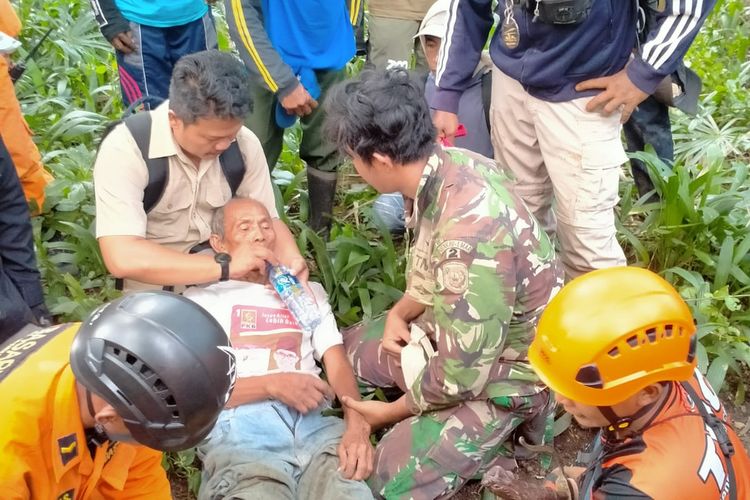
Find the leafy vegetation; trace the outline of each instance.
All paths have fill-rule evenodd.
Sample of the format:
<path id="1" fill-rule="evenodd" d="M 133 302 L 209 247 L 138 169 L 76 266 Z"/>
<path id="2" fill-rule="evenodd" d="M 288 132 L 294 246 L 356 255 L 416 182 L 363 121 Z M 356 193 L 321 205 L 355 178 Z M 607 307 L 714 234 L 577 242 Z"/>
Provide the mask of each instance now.
<path id="1" fill-rule="evenodd" d="M 750 364 L 750 225 L 750 183 L 748 176 L 750 157 L 750 11 L 741 0 L 720 1 L 685 59 L 704 81 L 699 113 L 693 118 L 676 111 L 672 113 L 676 158 L 674 166 L 665 165 L 649 152 L 634 155 L 646 162 L 662 202 L 657 204 L 635 199 L 633 186 L 626 183 L 620 207 L 620 234 L 632 255 L 631 261 L 661 273 L 676 286 L 691 308 L 699 328 L 699 365 L 717 390 L 723 387 L 727 372 L 736 374 L 735 403 L 742 403 L 745 397 L 748 368 Z"/>
<path id="2" fill-rule="evenodd" d="M 747 175 L 750 162 L 750 9 L 740 0 L 721 0 L 687 56 L 688 63 L 703 77 L 704 87 L 701 110 L 695 118 L 673 113 L 677 159 L 672 169 L 647 152 L 637 154 L 648 164 L 662 202 L 637 199 L 632 181 L 623 182 L 618 225 L 622 242 L 626 245 L 631 262 L 660 272 L 677 287 L 698 320 L 700 340 L 699 363 L 716 389 L 722 386 L 728 372 L 738 374 L 734 400 L 744 402 L 750 355 L 750 188 Z M 94 237 L 94 208 L 91 172 L 99 134 L 106 123 L 123 113 L 112 49 L 99 33 L 86 0 L 18 0 L 16 6 L 24 24 L 22 56 L 50 28 L 54 29 L 15 88 L 46 164 L 56 179 L 49 187 L 44 215 L 34 219 L 36 245 L 50 310 L 62 320 L 79 320 L 98 304 L 117 296 L 112 278 L 107 274 Z M 342 326 L 383 313 L 404 290 L 405 245 L 377 227 L 369 215 L 375 193 L 344 167 L 331 240 L 326 243 L 304 225 L 308 215 L 304 168 L 298 157 L 299 129 L 291 129 L 285 138 L 285 147 L 274 174 L 279 210 L 297 237 L 298 244 L 311 263 L 312 275 L 328 290 L 336 317 Z M 169 454 L 165 467 L 189 479 L 191 489 L 197 488 L 199 477 L 193 453 Z M 220 7 L 214 6 L 222 48 L 229 46 Z M 353 73 L 361 67 L 361 61 L 349 66 Z"/>

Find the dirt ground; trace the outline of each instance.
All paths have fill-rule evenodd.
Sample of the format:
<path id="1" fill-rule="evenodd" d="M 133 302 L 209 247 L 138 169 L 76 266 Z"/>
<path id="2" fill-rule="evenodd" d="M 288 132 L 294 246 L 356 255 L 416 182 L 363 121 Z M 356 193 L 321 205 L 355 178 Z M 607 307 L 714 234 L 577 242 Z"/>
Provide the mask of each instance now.
<path id="1" fill-rule="evenodd" d="M 574 462 L 577 452 L 583 448 L 594 437 L 594 431 L 582 429 L 574 423 L 562 435 L 555 438 L 555 447 L 562 463 L 568 465 Z M 750 450 L 750 401 L 746 401 L 741 405 L 735 405 L 724 396 L 724 403 L 733 419 L 733 426 L 743 442 L 746 450 Z M 526 477 L 529 482 L 541 482 L 545 474 L 541 469 L 539 462 L 537 459 L 520 462 L 518 474 L 522 477 Z M 482 489 L 478 480 L 469 483 L 456 494 L 455 500 L 480 500 L 482 496 Z M 194 496 L 189 493 L 186 481 L 179 478 L 171 477 L 173 500 L 194 500 Z"/>
<path id="2" fill-rule="evenodd" d="M 584 448 L 593 438 L 595 433 L 590 430 L 582 429 L 573 423 L 564 433 L 555 438 L 554 446 L 560 461 L 565 465 L 569 465 L 574 463 L 578 451 Z M 519 462 L 518 477 L 525 478 L 528 483 L 541 483 L 547 473 L 542 469 L 539 458 Z M 466 485 L 454 498 L 458 500 L 481 500 L 483 492 L 479 480 Z"/>
<path id="3" fill-rule="evenodd" d="M 585 446 L 593 437 L 593 432 L 581 429 L 574 422 L 567 431 L 555 439 L 555 447 L 563 464 L 573 463 L 577 452 Z M 542 471 L 538 458 L 520 462 L 518 474 L 530 481 L 541 481 L 546 474 Z M 482 489 L 479 481 L 471 481 L 453 497 L 457 500 L 478 500 L 482 498 Z M 192 500 L 196 498 L 189 493 L 186 481 L 175 477 L 170 478 L 172 485 L 172 495 L 174 500 Z"/>

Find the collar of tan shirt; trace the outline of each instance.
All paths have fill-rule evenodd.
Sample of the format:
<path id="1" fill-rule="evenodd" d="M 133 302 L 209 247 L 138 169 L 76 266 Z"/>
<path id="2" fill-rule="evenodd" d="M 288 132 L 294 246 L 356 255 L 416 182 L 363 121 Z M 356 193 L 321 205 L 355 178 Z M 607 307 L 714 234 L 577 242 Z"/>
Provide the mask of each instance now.
<path id="1" fill-rule="evenodd" d="M 148 158 L 150 159 L 174 156 L 178 156 L 183 163 L 192 164 L 192 161 L 187 157 L 182 149 L 177 143 L 169 123 L 169 100 L 166 100 L 151 112 L 152 124 Z"/>

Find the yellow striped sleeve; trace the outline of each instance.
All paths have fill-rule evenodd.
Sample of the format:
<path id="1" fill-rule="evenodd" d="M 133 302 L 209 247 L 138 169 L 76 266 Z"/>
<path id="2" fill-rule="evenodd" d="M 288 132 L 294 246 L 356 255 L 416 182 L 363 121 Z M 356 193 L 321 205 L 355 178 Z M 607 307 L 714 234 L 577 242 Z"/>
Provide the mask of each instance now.
<path id="1" fill-rule="evenodd" d="M 356 25 L 359 11 L 360 9 L 361 0 L 351 0 L 350 5 L 350 22 L 353 26 Z"/>
<path id="2" fill-rule="evenodd" d="M 272 77 L 268 69 L 262 60 L 254 44 L 248 29 L 241 3 L 241 0 L 232 0 L 231 3 L 232 14 L 234 18 L 239 36 L 242 41 L 245 48 L 257 67 L 262 78 L 272 92 L 276 92 L 279 87 Z M 351 0 L 355 2 L 360 0 Z"/>

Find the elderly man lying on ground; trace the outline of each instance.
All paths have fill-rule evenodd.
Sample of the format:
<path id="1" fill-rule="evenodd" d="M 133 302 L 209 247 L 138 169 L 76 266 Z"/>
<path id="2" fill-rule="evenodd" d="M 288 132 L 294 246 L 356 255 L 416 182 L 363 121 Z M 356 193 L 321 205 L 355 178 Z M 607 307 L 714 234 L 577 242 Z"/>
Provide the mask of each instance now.
<path id="1" fill-rule="evenodd" d="M 231 339 L 237 358 L 238 379 L 233 395 L 208 439 L 199 449 L 203 457 L 204 467 L 200 498 L 368 498 L 373 498 L 364 480 L 372 470 L 373 452 L 369 439 L 370 428 L 362 416 L 354 410 L 344 409 L 344 419 L 323 415 L 334 396 L 359 399 L 358 388 L 325 293 L 318 283 L 309 283 L 324 320 L 310 333 L 300 328 L 291 313 L 273 290 L 264 286 L 265 276 L 252 272 L 241 280 L 228 280 L 203 288 L 190 288 L 184 294 L 203 306 L 220 322 Z M 251 199 L 233 199 L 224 207 L 216 210 L 212 223 L 211 245 L 215 251 L 229 255 L 256 246 L 273 248 L 276 235 L 270 214 L 263 204 Z M 322 360 L 326 370 L 328 384 L 320 378 L 316 360 Z"/>

